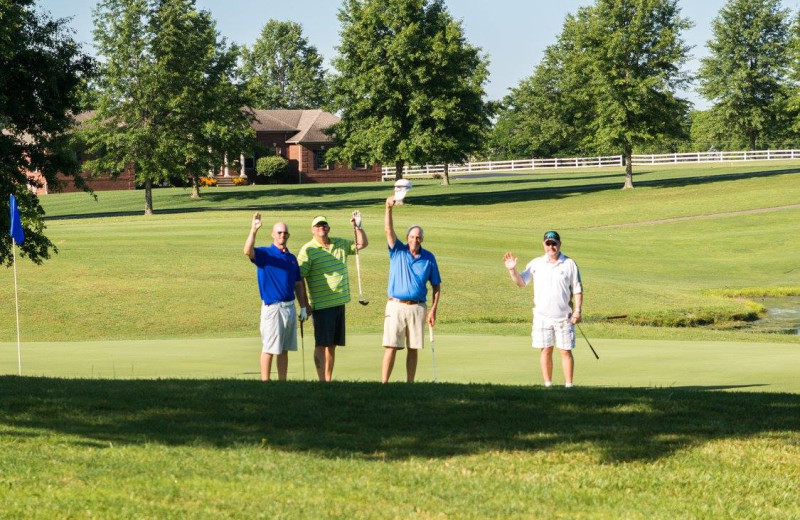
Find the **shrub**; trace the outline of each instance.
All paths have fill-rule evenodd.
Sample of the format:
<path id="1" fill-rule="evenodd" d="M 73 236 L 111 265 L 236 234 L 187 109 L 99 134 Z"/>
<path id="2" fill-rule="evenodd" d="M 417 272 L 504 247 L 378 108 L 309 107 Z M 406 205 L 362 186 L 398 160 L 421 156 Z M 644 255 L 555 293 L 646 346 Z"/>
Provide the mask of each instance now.
<path id="1" fill-rule="evenodd" d="M 277 181 L 288 174 L 288 162 L 285 158 L 278 156 L 267 156 L 258 159 L 256 165 L 256 171 L 258 175 Z"/>
<path id="2" fill-rule="evenodd" d="M 240 186 L 248 184 L 247 183 L 247 179 L 242 177 L 235 177 L 233 180 L 233 184 L 236 186 Z"/>
<path id="3" fill-rule="evenodd" d="M 216 186 L 217 182 L 215 178 L 211 177 L 200 177 L 198 180 L 198 185 L 201 187 L 207 187 Z"/>

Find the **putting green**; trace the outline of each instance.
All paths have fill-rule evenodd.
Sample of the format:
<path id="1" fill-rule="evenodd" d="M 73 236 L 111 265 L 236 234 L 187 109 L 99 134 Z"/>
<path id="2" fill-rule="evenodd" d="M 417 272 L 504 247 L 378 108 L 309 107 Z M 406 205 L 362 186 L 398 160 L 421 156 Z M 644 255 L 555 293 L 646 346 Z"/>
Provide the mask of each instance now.
<path id="1" fill-rule="evenodd" d="M 800 349 L 796 344 L 767 343 L 600 339 L 591 340 L 601 359 L 596 360 L 581 337 L 576 352 L 575 383 L 580 386 L 663 387 L 694 387 L 751 391 L 800 393 L 800 382 L 796 376 L 796 368 L 800 363 Z M 258 378 L 259 338 L 185 339 L 176 340 L 22 343 L 22 375 L 85 378 Z M 530 348 L 528 336 L 438 335 L 435 340 L 438 381 L 520 385 L 541 384 L 537 353 Z M 348 347 L 338 349 L 334 377 L 338 380 L 375 381 L 379 379 L 382 353 L 378 334 L 351 334 Z M 0 342 L 0 374 L 17 374 L 17 344 Z M 431 348 L 427 345 L 420 357 L 417 380 L 433 380 Z M 315 378 L 312 339 L 307 334 L 305 350 L 306 379 Z M 303 379 L 302 357 L 290 353 L 289 379 Z M 405 378 L 405 354 L 399 353 L 392 379 L 399 382 Z M 557 356 L 553 379 L 557 384 L 563 381 Z"/>

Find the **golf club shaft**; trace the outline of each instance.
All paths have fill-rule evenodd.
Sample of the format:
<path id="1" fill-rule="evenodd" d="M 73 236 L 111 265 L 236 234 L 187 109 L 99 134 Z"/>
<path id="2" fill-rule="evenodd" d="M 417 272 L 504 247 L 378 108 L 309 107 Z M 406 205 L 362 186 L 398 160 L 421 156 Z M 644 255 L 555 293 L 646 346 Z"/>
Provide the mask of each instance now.
<path id="1" fill-rule="evenodd" d="M 433 369 L 434 382 L 437 382 L 437 375 L 436 362 L 435 349 L 434 334 L 432 325 L 429 324 L 429 337 L 432 351 Z"/>
<path id="2" fill-rule="evenodd" d="M 307 379 L 306 378 L 305 362 L 304 345 L 304 336 L 303 321 L 299 320 L 300 327 L 301 345 L 302 371 L 303 369 L 303 380 Z"/>
<path id="3" fill-rule="evenodd" d="M 595 357 L 599 360 L 599 356 L 598 355 L 585 334 L 579 324 L 576 323 L 576 325 L 586 341 L 589 347 L 593 353 Z"/>
<path id="4" fill-rule="evenodd" d="M 360 268 L 359 251 L 358 245 L 357 232 L 356 228 L 354 228 L 355 248 L 355 253 L 357 273 L 358 284 L 359 294 L 359 300 L 362 301 L 363 299 L 362 285 Z"/>

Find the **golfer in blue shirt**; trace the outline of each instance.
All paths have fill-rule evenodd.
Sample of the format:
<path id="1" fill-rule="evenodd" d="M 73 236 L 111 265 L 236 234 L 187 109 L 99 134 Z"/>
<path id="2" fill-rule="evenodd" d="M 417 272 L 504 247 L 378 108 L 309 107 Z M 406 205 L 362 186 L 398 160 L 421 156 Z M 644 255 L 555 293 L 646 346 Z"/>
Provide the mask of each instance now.
<path id="1" fill-rule="evenodd" d="M 423 229 L 419 226 L 413 226 L 408 229 L 407 238 L 408 244 L 403 244 L 397 237 L 393 228 L 392 208 L 396 204 L 393 196 L 386 199 L 385 218 L 385 231 L 390 259 L 390 268 L 388 284 L 388 298 L 385 315 L 383 340 L 384 352 L 382 367 L 382 383 L 388 383 L 393 367 L 397 351 L 407 348 L 406 368 L 408 382 L 414 381 L 418 359 L 418 351 L 423 348 L 425 321 L 433 328 L 440 296 L 441 280 L 437 263 L 433 254 L 421 247 L 424 237 Z M 427 286 L 429 282 L 432 290 L 432 302 L 428 310 L 427 303 Z"/>
<path id="2" fill-rule="evenodd" d="M 262 340 L 262 352 L 260 360 L 261 381 L 269 381 L 273 356 L 277 356 L 277 364 L 279 380 L 286 380 L 288 367 L 288 351 L 297 351 L 297 314 L 295 310 L 295 295 L 300 306 L 299 320 L 306 321 L 308 302 L 296 257 L 288 249 L 289 232 L 286 223 L 278 222 L 273 226 L 272 235 L 273 243 L 267 247 L 255 247 L 256 234 L 261 227 L 261 216 L 258 212 L 254 214 L 250 232 L 244 246 L 244 253 L 257 266 L 257 277 L 260 295 L 262 301 L 260 329 Z"/>

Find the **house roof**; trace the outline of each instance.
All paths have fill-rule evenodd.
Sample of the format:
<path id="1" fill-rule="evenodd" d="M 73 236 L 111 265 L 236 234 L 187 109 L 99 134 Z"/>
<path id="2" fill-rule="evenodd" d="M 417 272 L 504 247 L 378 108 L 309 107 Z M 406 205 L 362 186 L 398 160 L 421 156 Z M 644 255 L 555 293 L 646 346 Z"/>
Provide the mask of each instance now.
<path id="1" fill-rule="evenodd" d="M 324 133 L 324 130 L 339 121 L 339 117 L 319 109 L 309 110 L 287 110 L 254 110 L 256 120 L 253 124 L 254 130 L 265 132 L 285 132 L 294 134 L 285 141 L 293 144 L 312 143 L 326 143 L 331 141 L 330 137 Z"/>

